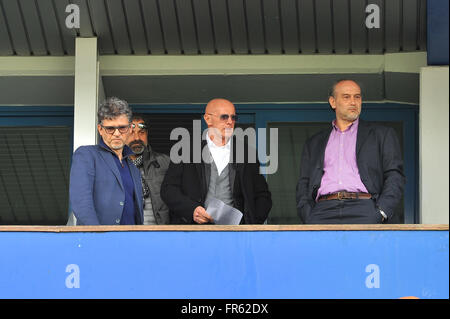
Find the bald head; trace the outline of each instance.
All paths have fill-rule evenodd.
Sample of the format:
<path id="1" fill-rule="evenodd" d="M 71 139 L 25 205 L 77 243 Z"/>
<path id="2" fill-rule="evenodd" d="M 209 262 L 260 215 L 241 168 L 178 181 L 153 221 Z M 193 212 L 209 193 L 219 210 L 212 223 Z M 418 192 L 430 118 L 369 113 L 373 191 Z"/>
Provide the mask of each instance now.
<path id="1" fill-rule="evenodd" d="M 349 84 L 358 86 L 361 91 L 361 85 L 357 82 L 353 80 L 347 79 L 342 79 L 333 83 L 333 84 L 329 91 L 329 97 L 336 97 L 336 89 L 337 89 L 343 85 L 347 85 Z"/>
<path id="2" fill-rule="evenodd" d="M 230 107 L 234 109 L 234 105 L 229 101 L 225 99 L 219 98 L 214 99 L 210 100 L 206 106 L 205 113 L 214 113 L 218 111 L 218 109 L 220 109 L 224 107 Z"/>
<path id="3" fill-rule="evenodd" d="M 210 133 L 210 138 L 212 134 L 213 135 L 223 142 L 219 144 L 224 144 L 232 134 L 235 124 L 234 118 L 236 115 L 234 104 L 229 101 L 225 99 L 220 98 L 216 98 L 208 102 L 208 103 L 205 109 L 204 119 L 207 124 Z"/>

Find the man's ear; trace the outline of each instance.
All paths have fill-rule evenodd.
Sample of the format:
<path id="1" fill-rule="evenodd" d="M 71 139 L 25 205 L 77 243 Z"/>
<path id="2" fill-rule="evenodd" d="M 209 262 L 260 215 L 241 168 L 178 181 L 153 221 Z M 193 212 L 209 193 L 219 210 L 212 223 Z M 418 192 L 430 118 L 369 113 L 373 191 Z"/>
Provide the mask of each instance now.
<path id="1" fill-rule="evenodd" d="M 205 113 L 203 116 L 204 119 L 208 127 L 210 124 L 210 117 L 209 115 Z"/>
<path id="2" fill-rule="evenodd" d="M 101 125 L 99 124 L 97 125 L 98 133 L 101 134 Z"/>
<path id="3" fill-rule="evenodd" d="M 329 99 L 329 103 L 334 110 L 336 107 L 335 102 L 335 98 L 332 96 L 330 96 Z"/>

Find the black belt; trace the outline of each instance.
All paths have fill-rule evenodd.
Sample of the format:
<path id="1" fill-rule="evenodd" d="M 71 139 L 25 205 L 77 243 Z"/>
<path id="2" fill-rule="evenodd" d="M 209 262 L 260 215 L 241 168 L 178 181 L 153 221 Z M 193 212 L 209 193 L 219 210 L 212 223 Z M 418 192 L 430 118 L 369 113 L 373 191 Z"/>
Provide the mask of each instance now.
<path id="1" fill-rule="evenodd" d="M 348 192 L 342 191 L 340 192 L 323 195 L 318 198 L 318 201 L 333 200 L 358 199 L 371 199 L 371 194 L 367 193 L 359 192 Z"/>

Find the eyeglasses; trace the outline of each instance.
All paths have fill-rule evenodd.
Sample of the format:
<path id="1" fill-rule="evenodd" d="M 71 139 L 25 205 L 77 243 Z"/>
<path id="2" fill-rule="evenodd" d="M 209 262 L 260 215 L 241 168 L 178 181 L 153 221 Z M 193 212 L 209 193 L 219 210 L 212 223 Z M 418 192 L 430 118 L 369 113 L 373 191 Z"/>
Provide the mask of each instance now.
<path id="1" fill-rule="evenodd" d="M 131 124 L 132 130 L 135 134 L 137 133 L 139 135 L 146 135 L 147 133 L 147 126 L 143 123 L 136 123 L 138 124 L 133 123 Z"/>
<path id="2" fill-rule="evenodd" d="M 145 130 L 147 129 L 147 125 L 146 125 L 143 123 L 136 123 L 138 124 L 132 123 L 131 126 L 133 130 L 137 128 L 139 128 L 141 130 Z"/>
<path id="3" fill-rule="evenodd" d="M 100 124 L 103 129 L 104 129 L 107 134 L 114 134 L 117 129 L 121 134 L 127 133 L 130 127 L 130 124 L 129 124 L 125 126 L 104 126 L 101 124 Z"/>
<path id="4" fill-rule="evenodd" d="M 234 114 L 228 115 L 230 114 L 224 114 L 218 115 L 210 113 L 206 113 L 209 115 L 219 116 L 217 117 L 219 117 L 221 121 L 228 121 L 228 120 L 231 116 L 231 120 L 234 122 L 238 120 L 238 115 Z"/>

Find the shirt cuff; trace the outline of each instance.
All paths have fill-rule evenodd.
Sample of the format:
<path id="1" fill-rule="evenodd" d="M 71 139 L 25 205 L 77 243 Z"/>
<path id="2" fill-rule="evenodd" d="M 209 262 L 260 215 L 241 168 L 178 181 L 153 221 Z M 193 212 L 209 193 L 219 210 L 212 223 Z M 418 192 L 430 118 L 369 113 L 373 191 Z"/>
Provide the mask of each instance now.
<path id="1" fill-rule="evenodd" d="M 379 210 L 380 214 L 382 215 L 384 219 L 387 219 L 387 214 L 386 216 L 385 212 L 380 209 Z"/>

